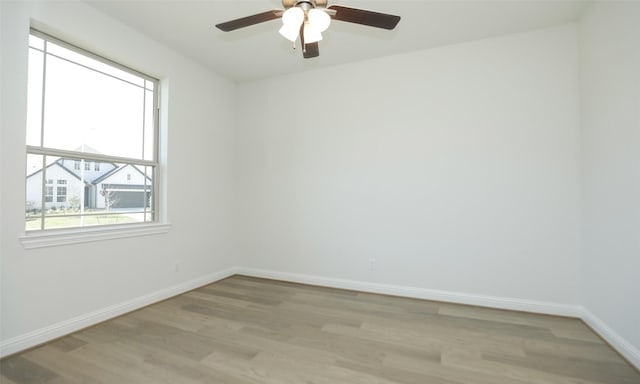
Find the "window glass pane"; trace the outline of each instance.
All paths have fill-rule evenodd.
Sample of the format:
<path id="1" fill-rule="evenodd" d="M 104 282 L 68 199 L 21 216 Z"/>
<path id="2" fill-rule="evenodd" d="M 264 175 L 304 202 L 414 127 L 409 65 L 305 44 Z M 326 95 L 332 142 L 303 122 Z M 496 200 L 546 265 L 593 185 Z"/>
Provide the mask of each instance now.
<path id="1" fill-rule="evenodd" d="M 59 57 L 77 64 L 91 68 L 103 73 L 134 84 L 143 87 L 144 85 L 145 79 L 89 57 L 58 45 L 54 43 L 49 43 L 47 49 L 48 52 Z"/>
<path id="2" fill-rule="evenodd" d="M 44 50 L 44 40 L 36 36 L 32 35 L 30 35 L 29 38 L 29 46 L 37 49 Z"/>
<path id="3" fill-rule="evenodd" d="M 31 154 L 27 155 L 27 160 L 26 173 L 27 177 L 38 172 L 43 168 L 43 164 L 44 156 L 40 155 Z"/>
<path id="4" fill-rule="evenodd" d="M 42 97 L 43 68 L 44 64 L 44 53 L 33 49 L 29 49 L 28 87 L 27 98 L 27 105 L 28 111 L 27 118 L 26 141 L 27 145 L 39 146 L 41 137 Z"/>
<path id="5" fill-rule="evenodd" d="M 124 163 L 94 162 L 100 166 L 98 171 L 92 166 L 90 171 L 84 171 L 84 167 L 77 171 L 73 166 L 77 159 L 65 158 L 52 158 L 46 169 L 46 177 L 52 177 L 52 184 L 46 184 L 44 192 L 45 206 L 44 219 L 46 229 L 113 224 L 118 224 L 153 221 L 153 214 L 151 210 L 153 199 L 153 167 Z M 42 203 L 42 175 L 41 167 L 35 172 L 27 173 L 27 220 L 26 229 L 40 229 L 40 219 Z M 29 155 L 30 163 L 37 164 L 38 160 L 42 163 L 42 156 Z M 32 165 L 31 170 L 36 169 L 38 165 Z M 83 159 L 81 163 L 90 163 Z"/>
<path id="6" fill-rule="evenodd" d="M 26 197 L 25 202 L 26 220 L 25 229 L 41 229 L 41 218 L 44 210 L 45 212 L 52 209 L 57 209 L 57 194 L 58 190 L 54 183 L 62 179 L 59 175 L 65 172 L 58 165 L 59 157 L 47 156 L 29 154 L 27 157 L 26 182 Z"/>
<path id="7" fill-rule="evenodd" d="M 42 221 L 41 211 L 43 194 L 42 185 L 43 176 L 41 171 L 43 167 L 44 156 L 29 154 L 27 157 L 26 178 L 26 198 L 25 203 L 26 225 L 26 229 L 41 229 Z"/>
<path id="8" fill-rule="evenodd" d="M 79 176 L 81 172 L 73 167 L 76 159 L 64 158 L 59 158 L 54 165 L 48 167 L 49 170 L 55 170 L 58 183 L 55 188 L 55 194 L 54 198 L 55 204 L 51 204 L 44 213 L 44 228 L 48 229 L 63 228 L 77 226 L 82 226 L 83 201 L 86 188 L 83 188 L 84 183 Z"/>
<path id="9" fill-rule="evenodd" d="M 155 151 L 154 147 L 155 143 L 154 133 L 155 129 L 154 116 L 154 96 L 152 91 L 145 91 L 144 122 L 144 160 L 153 160 Z"/>
<path id="10" fill-rule="evenodd" d="M 145 221 L 152 222 L 150 221 L 155 221 L 155 217 L 154 204 L 155 204 L 154 197 L 153 185 L 154 173 L 154 167 L 145 166 L 144 170 L 146 177 L 147 184 L 145 187 L 145 203 L 146 201 Z"/>
<path id="11" fill-rule="evenodd" d="M 139 222 L 130 216 L 132 214 L 125 213 L 102 211 L 104 212 L 86 212 L 82 215 L 75 213 L 70 213 L 63 211 L 53 211 L 44 216 L 44 225 L 45 229 L 55 229 L 77 227 L 95 226 L 102 225 L 129 224 Z"/>
<path id="12" fill-rule="evenodd" d="M 39 212 L 33 214 L 29 212 L 27 212 L 26 221 L 26 230 L 38 230 L 42 229 L 43 218 L 42 217 Z"/>
<path id="13" fill-rule="evenodd" d="M 47 61 L 47 69 L 45 103 L 45 124 L 44 147 L 94 153 L 106 154 L 114 156 L 142 159 L 143 98 L 143 89 L 130 84 L 54 57 L 49 57 Z"/>
<path id="14" fill-rule="evenodd" d="M 96 183 L 96 187 L 103 201 L 99 202 L 98 206 L 102 207 L 109 210 L 125 210 L 138 213 L 142 213 L 149 208 L 149 202 L 152 192 L 151 186 L 153 182 L 152 178 L 145 174 L 144 167 L 130 164 L 116 164 L 117 170 L 111 173 L 108 178 L 104 178 Z M 144 216 L 138 215 L 133 215 L 137 221 L 144 221 Z"/>

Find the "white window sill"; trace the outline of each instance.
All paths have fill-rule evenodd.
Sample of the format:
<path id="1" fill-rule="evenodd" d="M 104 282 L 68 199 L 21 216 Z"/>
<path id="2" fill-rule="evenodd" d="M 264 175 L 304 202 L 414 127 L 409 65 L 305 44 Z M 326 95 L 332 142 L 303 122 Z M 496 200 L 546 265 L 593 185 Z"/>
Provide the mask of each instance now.
<path id="1" fill-rule="evenodd" d="M 155 223 L 151 224 L 139 224 L 78 228 L 62 230 L 52 230 L 27 232 L 19 239 L 25 249 L 30 249 L 100 241 L 113 239 L 144 236 L 168 233 L 171 228 L 171 224 L 165 223 Z"/>

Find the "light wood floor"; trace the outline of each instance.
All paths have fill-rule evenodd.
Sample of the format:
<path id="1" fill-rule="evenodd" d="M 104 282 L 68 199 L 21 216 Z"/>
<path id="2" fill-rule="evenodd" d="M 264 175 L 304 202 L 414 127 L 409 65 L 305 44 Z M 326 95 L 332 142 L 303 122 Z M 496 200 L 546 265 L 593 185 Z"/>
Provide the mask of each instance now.
<path id="1" fill-rule="evenodd" d="M 517 383 L 640 383 L 640 374 L 627 363 L 579 320 L 322 288 L 239 276 L 235 276 L 98 325 L 21 354 L 0 361 L 0 382 L 8 383 L 297 383 L 357 384 L 361 383 L 480 384 Z"/>

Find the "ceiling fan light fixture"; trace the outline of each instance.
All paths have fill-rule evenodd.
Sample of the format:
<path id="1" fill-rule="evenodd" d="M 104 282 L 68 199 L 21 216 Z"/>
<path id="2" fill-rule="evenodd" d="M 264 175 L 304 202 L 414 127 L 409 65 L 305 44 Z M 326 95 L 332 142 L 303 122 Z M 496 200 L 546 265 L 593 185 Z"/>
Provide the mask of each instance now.
<path id="1" fill-rule="evenodd" d="M 322 35 L 320 30 L 319 30 L 309 23 L 305 23 L 303 32 L 304 34 L 304 42 L 305 44 L 309 44 L 317 42 L 321 40 L 322 40 Z"/>
<path id="2" fill-rule="evenodd" d="M 281 19 L 283 24 L 279 31 L 282 36 L 294 43 L 299 37 L 301 41 L 303 57 L 307 59 L 319 56 L 318 42 L 323 39 L 322 34 L 330 25 L 333 19 L 335 20 L 390 30 L 394 29 L 400 20 L 400 16 L 337 5 L 327 6 L 328 0 L 281 0 L 284 10 L 275 9 L 225 22 L 215 25 L 219 29 L 228 32 L 276 19 Z"/>
<path id="3" fill-rule="evenodd" d="M 314 8 L 309 10 L 307 14 L 308 21 L 310 25 L 320 33 L 328 29 L 331 22 L 331 18 L 324 10 Z"/>

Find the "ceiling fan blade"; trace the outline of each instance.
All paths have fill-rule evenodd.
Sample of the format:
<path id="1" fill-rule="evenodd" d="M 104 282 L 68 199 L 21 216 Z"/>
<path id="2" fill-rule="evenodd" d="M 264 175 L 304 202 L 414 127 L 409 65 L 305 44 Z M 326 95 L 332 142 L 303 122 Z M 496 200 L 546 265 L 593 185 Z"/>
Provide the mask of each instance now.
<path id="1" fill-rule="evenodd" d="M 222 23 L 216 25 L 216 27 L 223 31 L 227 32 L 257 24 L 275 19 L 281 17 L 283 11 L 279 10 L 273 10 L 237 19 Z"/>
<path id="2" fill-rule="evenodd" d="M 303 58 L 307 59 L 317 57 L 319 56 L 319 47 L 318 42 L 310 43 L 305 43 L 304 34 L 304 24 L 300 26 L 300 30 L 299 35 L 302 48 Z"/>
<path id="3" fill-rule="evenodd" d="M 335 5 L 332 5 L 326 8 L 337 12 L 332 19 L 348 22 L 386 29 L 390 30 L 396 27 L 400 20 L 400 16 L 393 15 L 358 9 Z"/>
<path id="4" fill-rule="evenodd" d="M 319 46 L 318 42 L 313 42 L 315 43 L 310 43 L 305 45 L 303 51 L 303 56 L 305 59 L 310 58 L 318 57 L 319 55 Z"/>

